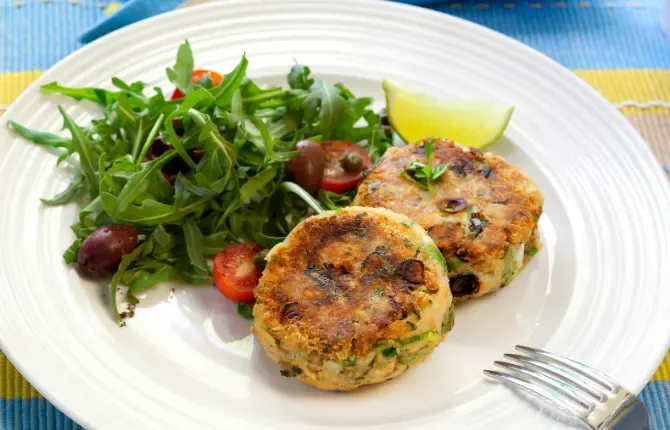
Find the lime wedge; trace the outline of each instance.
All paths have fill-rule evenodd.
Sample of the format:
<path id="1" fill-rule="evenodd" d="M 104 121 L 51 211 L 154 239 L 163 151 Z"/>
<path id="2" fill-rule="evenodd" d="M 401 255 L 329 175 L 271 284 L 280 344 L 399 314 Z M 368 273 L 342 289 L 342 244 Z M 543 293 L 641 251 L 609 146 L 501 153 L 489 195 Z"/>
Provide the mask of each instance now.
<path id="1" fill-rule="evenodd" d="M 384 80 L 382 84 L 386 96 L 387 114 L 394 129 L 406 142 L 415 142 L 426 137 L 447 138 L 468 147 L 483 148 L 497 140 L 503 134 L 509 122 L 515 107 L 501 102 L 486 100 L 438 99 L 427 94 L 412 92 L 402 88 L 390 81 Z"/>

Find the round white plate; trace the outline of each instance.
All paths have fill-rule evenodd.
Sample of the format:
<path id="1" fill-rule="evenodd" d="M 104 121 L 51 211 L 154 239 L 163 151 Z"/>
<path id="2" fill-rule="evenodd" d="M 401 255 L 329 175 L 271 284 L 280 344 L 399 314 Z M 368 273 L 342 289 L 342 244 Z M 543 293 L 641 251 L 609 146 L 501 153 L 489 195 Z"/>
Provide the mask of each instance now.
<path id="1" fill-rule="evenodd" d="M 128 27 L 83 48 L 52 68 L 25 92 L 0 119 L 0 244 L 0 339 L 3 351 L 39 391 L 82 425 L 95 429 L 326 428 L 466 428 L 531 429 L 557 426 L 500 385 L 484 380 L 481 371 L 519 343 L 547 349 L 593 365 L 638 392 L 644 385 L 668 348 L 670 303 L 670 235 L 670 190 L 651 152 L 621 114 L 573 74 L 533 50 L 492 31 L 446 15 L 390 3 L 344 0 L 336 2 L 230 0 L 212 5 L 182 10 Z M 458 307 L 455 329 L 428 361 L 394 381 L 344 394 L 322 392 L 283 377 L 249 336 L 249 324 L 235 315 L 234 307 L 212 287 L 159 289 L 124 329 L 114 325 L 101 298 L 102 287 L 63 264 L 61 254 L 73 237 L 68 227 L 76 217 L 77 207 L 46 208 L 37 199 L 62 190 L 70 174 L 67 167 L 54 168 L 54 155 L 9 133 L 5 124 L 11 119 L 32 128 L 58 131 L 62 123 L 55 106 L 62 102 L 80 124 L 98 113 L 92 105 L 39 94 L 39 86 L 54 80 L 69 86 L 110 86 L 111 76 L 169 87 L 163 71 L 173 62 L 177 47 L 186 38 L 190 39 L 198 66 L 229 71 L 245 51 L 250 59 L 250 75 L 266 83 L 281 83 L 296 58 L 320 76 L 347 84 L 356 94 L 371 95 L 381 102 L 380 80 L 385 77 L 415 85 L 435 94 L 498 99 L 517 105 L 508 133 L 491 149 L 527 171 L 537 181 L 547 200 L 540 224 L 545 247 L 512 285 L 496 294 Z"/>

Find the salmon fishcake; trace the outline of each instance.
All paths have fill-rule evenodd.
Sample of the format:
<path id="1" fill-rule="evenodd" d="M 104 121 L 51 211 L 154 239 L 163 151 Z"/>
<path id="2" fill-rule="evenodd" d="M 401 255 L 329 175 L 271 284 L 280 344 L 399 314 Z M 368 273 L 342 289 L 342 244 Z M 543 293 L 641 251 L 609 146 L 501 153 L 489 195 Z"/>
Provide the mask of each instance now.
<path id="1" fill-rule="evenodd" d="M 441 254 L 425 231 L 406 217 L 384 209 L 349 207 L 337 212 L 329 212 L 303 220 L 283 242 L 275 246 L 266 257 L 267 264 L 255 293 L 253 332 L 269 357 L 279 365 L 282 374 L 325 390 L 350 390 L 361 386 L 385 381 L 401 374 L 427 357 L 453 326 L 453 306 L 445 262 Z"/>
<path id="2" fill-rule="evenodd" d="M 456 301 L 487 294 L 507 285 L 541 247 L 537 230 L 538 221 L 542 213 L 543 197 L 533 180 L 498 156 L 463 147 L 448 140 L 434 140 L 432 168 L 443 163 L 447 171 L 433 182 L 429 191 L 401 174 L 413 161 L 426 163 L 425 140 L 405 147 L 389 149 L 378 164 L 360 185 L 353 203 L 358 206 L 381 207 L 406 215 L 423 227 L 433 239 L 447 261 L 452 293 Z"/>

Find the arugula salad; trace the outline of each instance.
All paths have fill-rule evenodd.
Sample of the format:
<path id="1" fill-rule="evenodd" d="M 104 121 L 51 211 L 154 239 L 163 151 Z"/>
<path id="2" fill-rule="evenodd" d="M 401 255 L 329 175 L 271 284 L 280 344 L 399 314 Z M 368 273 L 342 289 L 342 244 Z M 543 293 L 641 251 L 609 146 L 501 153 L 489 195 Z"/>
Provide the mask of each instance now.
<path id="1" fill-rule="evenodd" d="M 348 205 L 365 172 L 391 145 L 392 134 L 385 115 L 372 111 L 372 99 L 357 97 L 341 83 L 330 84 L 311 76 L 309 67 L 297 64 L 288 71 L 286 87 L 261 87 L 246 76 L 248 61 L 244 55 L 235 68 L 224 75 L 205 69 L 195 69 L 192 51 L 187 41 L 179 47 L 175 64 L 165 71 L 175 90 L 168 98 L 158 87 L 150 89 L 142 81 L 128 83 L 113 77 L 113 89 L 64 87 L 55 82 L 42 86 L 42 93 L 55 93 L 99 104 L 102 116 L 86 126 L 75 122 L 62 106 L 58 107 L 70 137 L 30 130 L 10 120 L 9 128 L 34 143 L 59 151 L 57 165 L 67 160 L 79 167 L 71 184 L 56 196 L 41 199 L 49 207 L 78 201 L 83 207 L 71 228 L 76 238 L 63 254 L 64 260 L 92 276 L 112 276 L 107 293 L 109 308 L 116 322 L 132 316 L 140 294 L 162 282 L 177 281 L 192 285 L 214 282 L 224 295 L 238 303 L 238 313 L 249 316 L 248 304 L 253 303 L 253 288 L 262 274 L 264 251 L 281 241 L 305 216 Z M 442 172 L 417 165 L 409 167 L 407 174 L 426 188 Z M 116 291 L 121 283 L 127 285 L 128 311 L 119 313 Z M 207 262 L 214 256 L 213 268 Z"/>

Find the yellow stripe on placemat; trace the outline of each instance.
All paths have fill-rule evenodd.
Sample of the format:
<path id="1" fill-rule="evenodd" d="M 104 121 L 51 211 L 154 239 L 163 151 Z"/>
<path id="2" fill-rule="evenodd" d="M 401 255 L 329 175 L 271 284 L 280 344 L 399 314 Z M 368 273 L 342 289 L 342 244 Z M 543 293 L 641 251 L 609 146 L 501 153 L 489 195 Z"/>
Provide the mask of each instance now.
<path id="1" fill-rule="evenodd" d="M 670 70 L 650 69 L 628 70 L 576 70 L 575 73 L 591 85 L 611 102 L 616 104 L 628 101 L 634 101 L 640 103 L 644 103 L 654 100 L 670 102 Z M 628 107 L 622 110 L 623 113 L 670 113 L 670 108 L 655 108 L 643 109 Z"/>
<path id="2" fill-rule="evenodd" d="M 107 5 L 107 6 L 103 13 L 104 16 L 109 16 L 111 15 L 123 6 L 123 4 L 118 2 L 112 2 Z"/>
<path id="3" fill-rule="evenodd" d="M 22 399 L 37 398 L 41 397 L 39 393 L 24 379 L 9 361 L 4 354 L 0 350 L 0 399 Z"/>
<path id="4" fill-rule="evenodd" d="M 657 370 L 652 377 L 651 381 L 670 381 L 670 351 L 668 351 L 663 361 Z"/>
<path id="5" fill-rule="evenodd" d="M 659 100 L 670 102 L 670 70 L 644 69 L 637 70 L 632 69 L 628 70 L 576 70 L 575 73 L 591 85 L 613 103 L 619 103 L 630 100 L 643 103 L 653 100 Z M 8 105 L 34 80 L 40 75 L 43 71 L 28 71 L 24 72 L 0 72 L 0 105 Z M 645 109 L 644 113 L 657 112 L 670 112 L 670 109 L 658 108 Z M 625 108 L 623 113 L 634 113 L 644 111 L 637 108 Z"/>
<path id="6" fill-rule="evenodd" d="M 0 72 L 0 105 L 6 106 L 13 102 L 23 90 L 43 73 L 42 71 L 28 71 L 24 72 Z"/>

